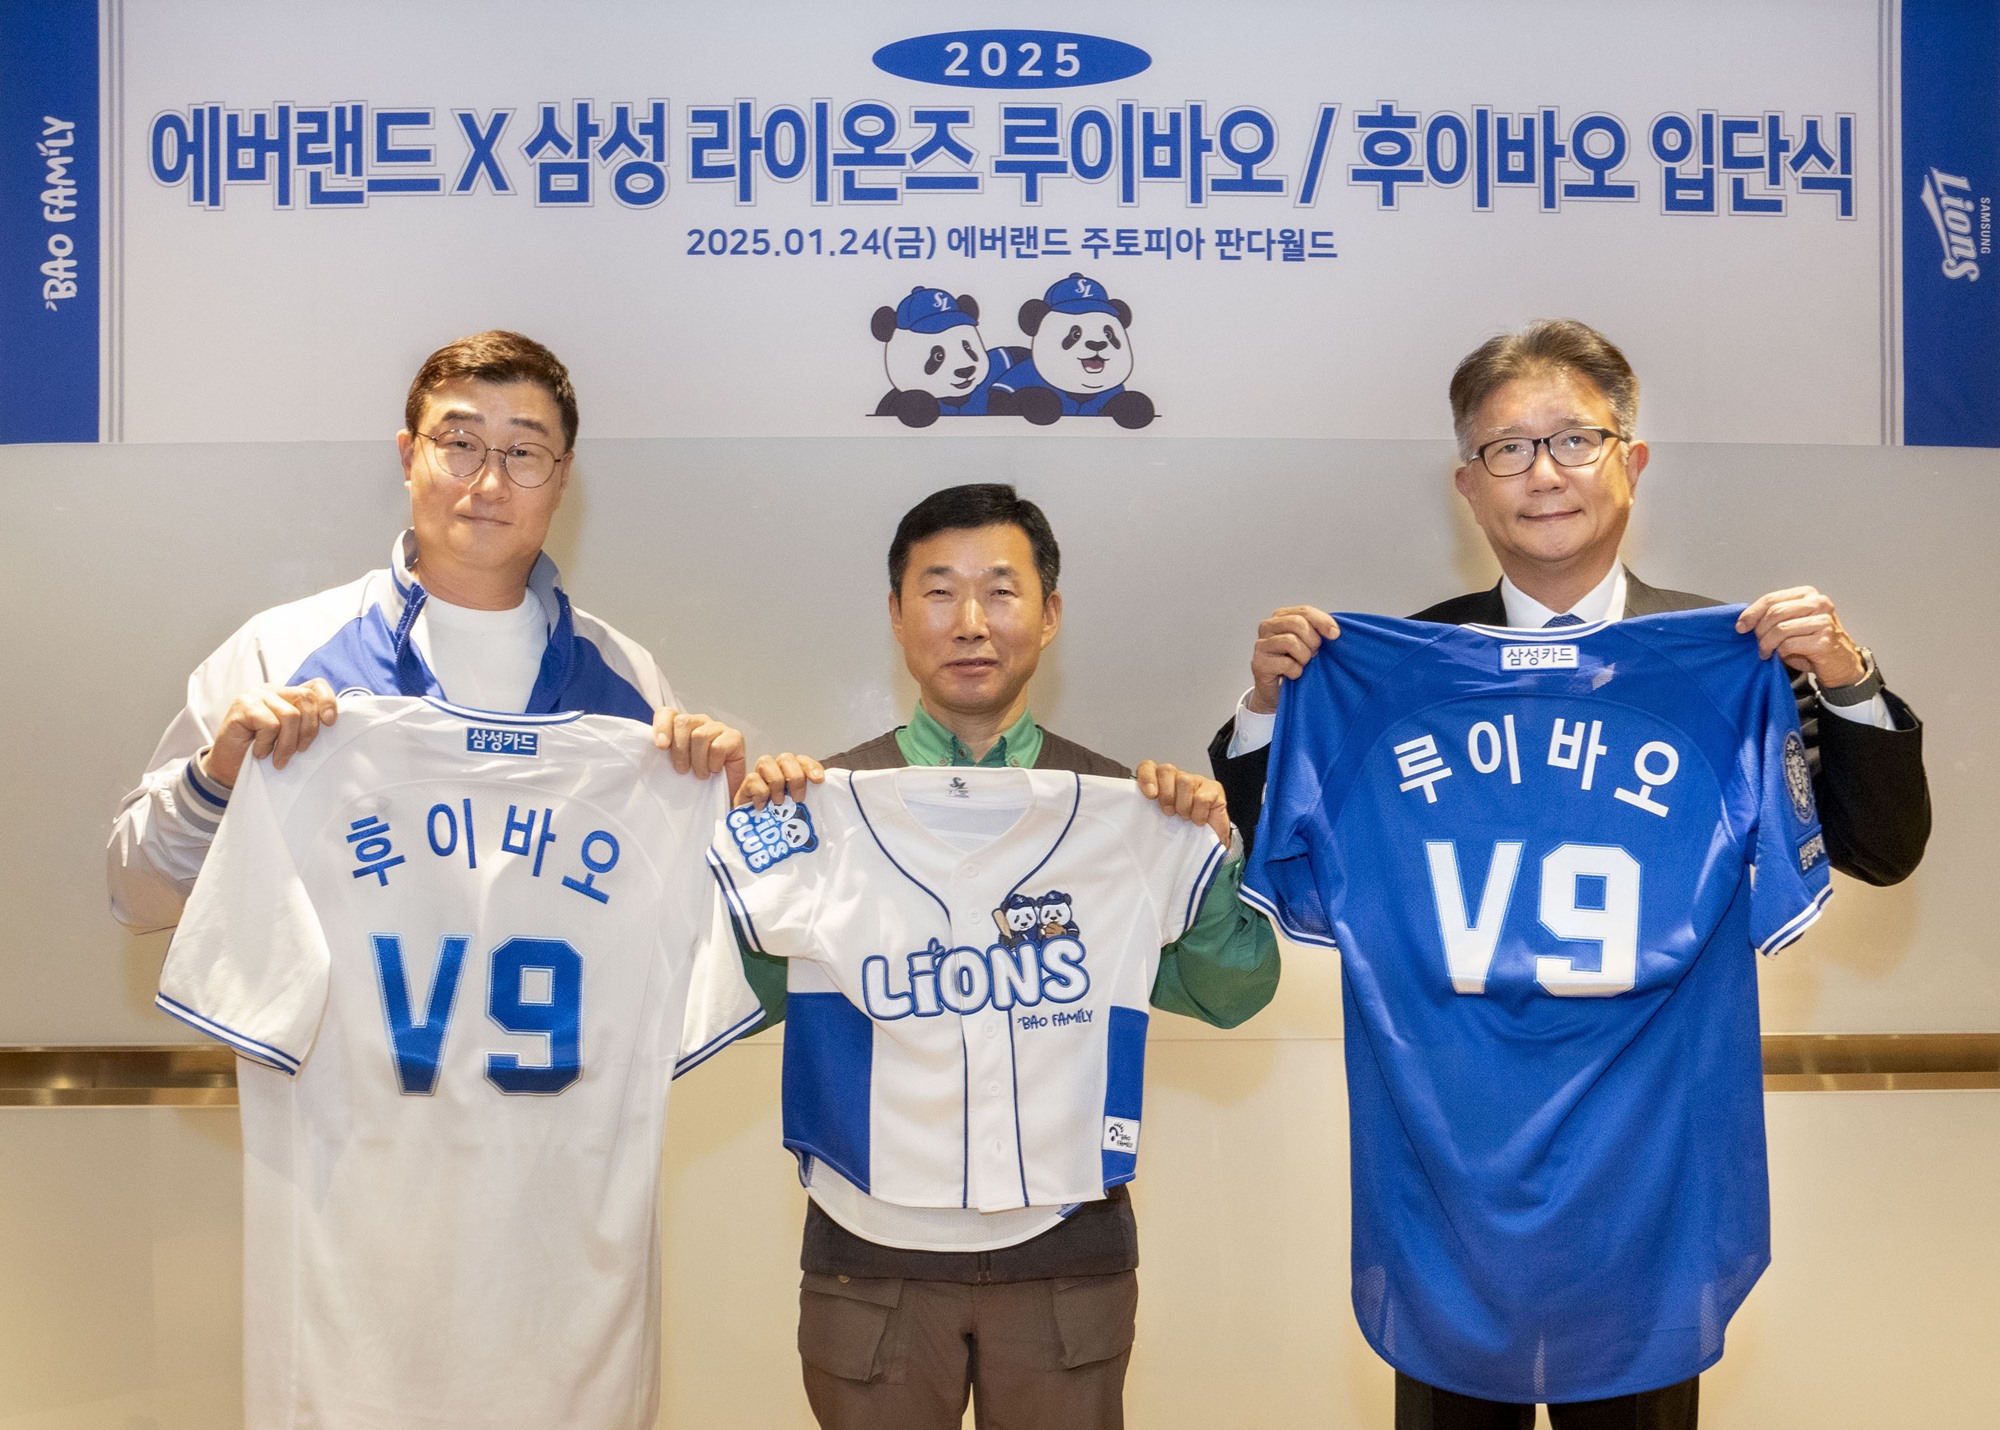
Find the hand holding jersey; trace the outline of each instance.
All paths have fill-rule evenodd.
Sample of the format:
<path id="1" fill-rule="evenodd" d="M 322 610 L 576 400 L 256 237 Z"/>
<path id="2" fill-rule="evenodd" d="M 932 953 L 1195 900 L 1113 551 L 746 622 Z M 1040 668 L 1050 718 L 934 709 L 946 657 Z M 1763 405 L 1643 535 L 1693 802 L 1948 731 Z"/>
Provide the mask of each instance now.
<path id="1" fill-rule="evenodd" d="M 707 856 L 747 945 L 789 961 L 784 1069 L 784 1135 L 811 1187 L 825 1165 L 863 1194 L 907 1206 L 1008 1210 L 1093 1200 L 1135 1175 L 1148 999 L 1163 947 L 1184 935 L 1225 852 L 1212 830 L 1155 809 L 1131 782 L 1050 771 L 942 767 L 828 773 L 809 801 L 731 810 Z"/>

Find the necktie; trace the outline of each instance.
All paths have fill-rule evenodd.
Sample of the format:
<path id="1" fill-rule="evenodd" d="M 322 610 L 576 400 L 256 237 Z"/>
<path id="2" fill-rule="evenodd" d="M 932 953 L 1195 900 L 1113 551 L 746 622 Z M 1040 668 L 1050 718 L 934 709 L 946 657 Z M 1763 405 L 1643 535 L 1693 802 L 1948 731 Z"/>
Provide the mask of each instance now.
<path id="1" fill-rule="evenodd" d="M 1573 626 L 1579 626 L 1586 623 L 1580 618 L 1572 613 L 1563 613 L 1553 617 L 1545 623 L 1544 629 L 1549 629 Z"/>

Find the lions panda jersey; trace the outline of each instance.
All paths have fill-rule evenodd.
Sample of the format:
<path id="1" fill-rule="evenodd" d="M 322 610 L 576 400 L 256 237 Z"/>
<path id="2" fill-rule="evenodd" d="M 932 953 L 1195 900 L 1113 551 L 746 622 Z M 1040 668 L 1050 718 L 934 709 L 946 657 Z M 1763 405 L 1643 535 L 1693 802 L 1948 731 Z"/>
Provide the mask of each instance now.
<path id="1" fill-rule="evenodd" d="M 739 927 L 752 949 L 790 959 L 783 1075 L 784 1138 L 809 1186 L 820 1161 L 865 1193 L 903 1206 L 976 1208 L 988 1212 L 1090 1201 L 1136 1174 L 1149 994 L 1162 948 L 1185 934 L 1226 851 L 1210 829 L 1165 814 L 1129 781 L 1049 771 L 944 767 L 830 772 L 808 802 L 731 811 L 708 857 Z"/>
<path id="2" fill-rule="evenodd" d="M 1362 1329 L 1379 1354 L 1408 1375 L 1459 1393 L 1512 1402 L 1598 1399 L 1680 1382 L 1719 1358 L 1726 1323 L 1770 1259 L 1755 958 L 1797 938 L 1829 898 L 1829 869 L 1787 673 L 1734 628 L 1739 606 L 1534 632 L 1340 615 L 1341 635 L 1281 695 L 1264 812 L 1243 892 L 1296 939 L 1341 950 L 1353 1181 L 1353 1300 Z"/>
<path id="3" fill-rule="evenodd" d="M 547 1430 L 550 1426 L 651 1427 L 655 1413 L 659 1327 L 657 1189 L 668 1082 L 760 1019 L 701 856 L 726 800 L 720 782 L 676 775 L 642 723 L 596 715 L 488 715 L 412 698 L 356 699 L 284 770 L 248 761 L 166 960 L 158 1005 L 237 1049 L 245 1160 L 245 1423 L 291 1430 Z"/>

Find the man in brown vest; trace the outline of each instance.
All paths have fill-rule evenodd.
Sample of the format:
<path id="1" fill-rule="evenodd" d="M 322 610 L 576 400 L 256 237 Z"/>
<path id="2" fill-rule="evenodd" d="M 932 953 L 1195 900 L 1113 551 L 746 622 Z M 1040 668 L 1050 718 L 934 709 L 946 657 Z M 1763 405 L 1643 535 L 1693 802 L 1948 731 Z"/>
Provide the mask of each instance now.
<path id="1" fill-rule="evenodd" d="M 1031 1206 L 1008 1212 L 900 1207 L 869 1195 L 816 1167 L 805 1229 L 799 1341 L 807 1397 L 825 1430 L 957 1430 L 970 1395 L 979 1401 L 982 1423 L 1108 1430 L 1123 1424 L 1122 1388 L 1133 1339 L 1137 1254 L 1136 1223 L 1124 1186 L 1073 1208 Z M 905 514 L 889 550 L 890 623 L 921 694 L 908 723 L 823 762 L 790 754 L 762 757 L 743 786 L 743 796 L 758 804 L 783 792 L 803 799 L 828 766 L 857 770 L 927 765 L 1056 769 L 1097 776 L 1132 777 L 1133 770 L 1043 728 L 1029 711 L 1028 684 L 1061 623 L 1060 550 L 1043 512 L 1006 485 L 978 484 L 938 491 Z M 1278 978 L 1278 951 L 1268 923 L 1237 899 L 1242 859 L 1226 863 L 1184 938 L 1163 950 L 1151 1004 L 1225 1028 L 1242 1022 L 1269 1002 Z M 1214 780 L 1145 760 L 1135 774 L 1141 791 L 1167 810 L 1231 836 L 1221 788 Z M 746 968 L 772 1023 L 784 1016 L 783 961 L 745 952 Z"/>

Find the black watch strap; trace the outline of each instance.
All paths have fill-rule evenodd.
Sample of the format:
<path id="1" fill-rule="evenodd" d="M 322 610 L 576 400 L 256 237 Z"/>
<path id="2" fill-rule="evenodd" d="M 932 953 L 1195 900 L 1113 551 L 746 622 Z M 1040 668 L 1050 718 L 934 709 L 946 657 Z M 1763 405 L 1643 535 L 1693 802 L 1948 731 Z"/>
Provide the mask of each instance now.
<path id="1" fill-rule="evenodd" d="M 1820 697 L 1825 703 L 1846 707 L 1863 704 L 1880 694 L 1884 688 L 1883 678 L 1871 651 L 1863 647 L 1864 676 L 1858 681 L 1841 687 L 1819 686 Z"/>

